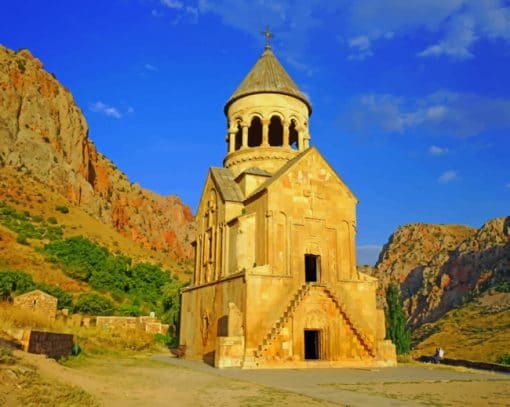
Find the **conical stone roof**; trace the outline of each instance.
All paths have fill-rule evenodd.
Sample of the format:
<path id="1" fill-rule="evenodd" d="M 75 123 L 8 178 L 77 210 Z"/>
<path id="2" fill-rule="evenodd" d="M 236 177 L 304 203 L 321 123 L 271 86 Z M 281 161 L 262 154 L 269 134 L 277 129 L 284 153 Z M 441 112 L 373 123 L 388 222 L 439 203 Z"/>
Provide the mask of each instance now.
<path id="1" fill-rule="evenodd" d="M 230 105 L 235 101 L 240 98 L 248 95 L 262 93 L 276 93 L 283 94 L 295 97 L 304 102 L 307 106 L 311 115 L 311 104 L 294 82 L 277 59 L 269 46 L 266 46 L 265 50 L 259 59 L 237 89 L 232 95 L 227 102 L 224 109 L 226 115 Z"/>

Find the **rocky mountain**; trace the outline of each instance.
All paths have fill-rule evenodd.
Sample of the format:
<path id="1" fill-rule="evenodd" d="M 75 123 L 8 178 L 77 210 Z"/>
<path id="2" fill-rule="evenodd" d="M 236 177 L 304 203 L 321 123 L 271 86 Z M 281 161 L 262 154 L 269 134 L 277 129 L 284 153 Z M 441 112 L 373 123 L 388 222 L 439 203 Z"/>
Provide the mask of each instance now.
<path id="1" fill-rule="evenodd" d="M 101 222 L 112 225 L 117 231 L 146 248 L 166 252 L 173 258 L 191 257 L 192 251 L 190 243 L 194 234 L 194 221 L 190 208 L 182 203 L 178 196 L 160 196 L 133 183 L 109 160 L 97 150 L 88 136 L 88 126 L 82 112 L 75 102 L 71 93 L 56 80 L 55 76 L 45 71 L 41 62 L 26 49 L 15 52 L 0 45 L 0 166 L 10 167 L 47 185 L 66 198 L 69 202 L 82 208 Z"/>
<path id="2" fill-rule="evenodd" d="M 375 268 L 364 267 L 363 271 L 380 278 L 379 299 L 383 303 L 385 289 L 391 281 L 399 282 L 401 288 L 405 307 L 409 317 L 409 325 L 414 327 L 436 320 L 453 308 L 458 306 L 474 296 L 492 290 L 505 292 L 510 291 L 510 216 L 490 220 L 477 230 L 466 226 L 452 225 L 431 225 L 419 223 L 399 227 L 384 247 Z"/>

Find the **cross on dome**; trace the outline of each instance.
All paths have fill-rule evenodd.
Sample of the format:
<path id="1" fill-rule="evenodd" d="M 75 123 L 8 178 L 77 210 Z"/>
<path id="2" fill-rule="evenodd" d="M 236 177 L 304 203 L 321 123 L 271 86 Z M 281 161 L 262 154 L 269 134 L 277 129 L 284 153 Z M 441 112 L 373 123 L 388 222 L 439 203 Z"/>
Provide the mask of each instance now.
<path id="1" fill-rule="evenodd" d="M 275 37 L 274 36 L 270 31 L 270 29 L 268 25 L 267 24 L 265 31 L 261 32 L 261 33 L 266 39 L 266 43 L 265 47 L 266 49 L 270 49 L 271 47 L 271 43 L 270 45 L 271 38 Z"/>

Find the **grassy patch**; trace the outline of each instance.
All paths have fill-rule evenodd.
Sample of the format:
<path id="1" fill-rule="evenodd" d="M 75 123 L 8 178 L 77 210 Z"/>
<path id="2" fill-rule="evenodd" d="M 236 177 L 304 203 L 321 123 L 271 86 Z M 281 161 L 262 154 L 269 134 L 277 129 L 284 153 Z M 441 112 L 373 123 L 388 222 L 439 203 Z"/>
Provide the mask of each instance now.
<path id="1" fill-rule="evenodd" d="M 9 365 L 13 365 L 16 361 L 15 357 L 12 354 L 12 350 L 11 348 L 0 345 L 0 364 Z"/>
<path id="2" fill-rule="evenodd" d="M 441 346 L 445 351 L 445 358 L 466 359 L 476 361 L 497 362 L 498 357 L 508 353 L 508 343 L 510 343 L 510 310 L 504 307 L 500 309 L 492 307 L 490 313 L 486 312 L 489 308 L 476 301 L 468 303 L 461 307 L 450 311 L 441 320 L 428 324 L 413 334 L 417 343 L 413 351 L 413 356 L 426 355 L 433 355 L 436 347 Z"/>
<path id="3" fill-rule="evenodd" d="M 117 330 L 112 332 L 98 327 L 79 327 L 70 325 L 60 320 L 52 321 L 48 319 L 46 315 L 34 312 L 28 310 L 18 309 L 7 303 L 0 303 L 0 331 L 8 331 L 11 329 L 26 329 L 45 330 L 55 332 L 74 334 L 77 342 L 85 354 L 116 355 L 130 355 L 135 352 L 146 351 L 162 351 L 162 345 L 158 343 L 153 335 L 140 330 Z"/>
<path id="4" fill-rule="evenodd" d="M 27 244 L 29 243 L 27 239 L 47 240 L 51 241 L 61 239 L 63 235 L 63 228 L 52 223 L 46 222 L 39 215 L 31 216 L 28 211 L 17 211 L 12 207 L 0 200 L 0 223 L 17 234 L 17 241 L 21 244 Z"/>

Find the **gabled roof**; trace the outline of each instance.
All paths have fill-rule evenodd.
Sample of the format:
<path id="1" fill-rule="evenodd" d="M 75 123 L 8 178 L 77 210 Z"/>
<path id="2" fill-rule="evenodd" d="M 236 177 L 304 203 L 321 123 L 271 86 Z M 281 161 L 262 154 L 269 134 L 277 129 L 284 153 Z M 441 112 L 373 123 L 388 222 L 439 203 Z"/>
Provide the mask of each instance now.
<path id="1" fill-rule="evenodd" d="M 268 45 L 259 59 L 237 89 L 228 100 L 225 106 L 225 114 L 227 114 L 228 108 L 234 101 L 244 96 L 260 93 L 277 93 L 292 96 L 299 99 L 307 105 L 310 115 L 312 110 L 310 103 L 291 78 L 277 59 Z"/>
<path id="2" fill-rule="evenodd" d="M 57 300 L 57 298 L 41 290 L 37 289 L 19 295 L 16 297 L 22 297 L 35 294 L 39 295 L 53 299 Z"/>
<path id="3" fill-rule="evenodd" d="M 244 196 L 241 190 L 237 184 L 230 170 L 225 168 L 217 167 L 211 167 L 210 169 L 213 180 L 217 187 L 224 201 L 238 202 L 242 202 L 244 200 Z"/>
<path id="4" fill-rule="evenodd" d="M 236 178 L 236 180 L 240 179 L 243 175 L 254 175 L 259 176 L 270 177 L 274 174 L 272 174 L 265 170 L 260 168 L 255 167 L 251 167 L 251 168 L 245 170 L 239 174 Z"/>
<path id="5" fill-rule="evenodd" d="M 329 163 L 318 151 L 314 146 L 312 146 L 299 154 L 289 161 L 282 167 L 270 178 L 261 185 L 246 198 L 247 200 L 253 197 L 263 191 L 267 189 L 271 184 L 277 180 L 305 156 L 309 154 L 313 151 L 317 152 L 331 170 L 342 184 L 344 184 L 349 194 L 354 200 L 358 201 L 357 197 L 354 195 L 347 185 L 335 170 Z"/>

